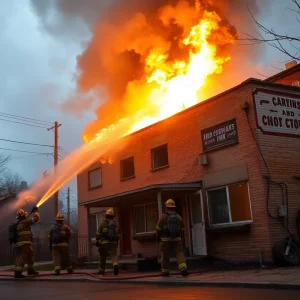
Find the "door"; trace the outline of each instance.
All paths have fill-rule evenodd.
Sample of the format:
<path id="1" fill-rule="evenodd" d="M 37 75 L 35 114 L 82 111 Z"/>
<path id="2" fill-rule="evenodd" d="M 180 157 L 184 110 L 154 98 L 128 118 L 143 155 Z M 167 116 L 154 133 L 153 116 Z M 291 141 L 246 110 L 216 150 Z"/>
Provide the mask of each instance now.
<path id="1" fill-rule="evenodd" d="M 121 254 L 124 255 L 132 255 L 131 242 L 131 232 L 130 223 L 131 225 L 130 218 L 130 214 L 129 209 L 124 209 L 120 210 L 120 218 L 121 238 Z"/>
<path id="2" fill-rule="evenodd" d="M 191 195 L 190 196 L 190 204 L 191 226 L 191 232 L 192 240 L 193 254 L 196 255 L 207 255 L 206 239 L 205 226 L 203 208 L 203 204 L 202 191 L 197 191 L 197 192 Z"/>

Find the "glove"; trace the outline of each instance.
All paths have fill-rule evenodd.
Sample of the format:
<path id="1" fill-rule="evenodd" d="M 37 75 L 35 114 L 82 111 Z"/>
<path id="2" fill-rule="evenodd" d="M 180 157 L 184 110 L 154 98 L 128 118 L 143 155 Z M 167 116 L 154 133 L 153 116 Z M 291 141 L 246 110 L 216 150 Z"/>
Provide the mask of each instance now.
<path id="1" fill-rule="evenodd" d="M 100 247 L 100 245 L 99 241 L 96 241 L 96 247 Z"/>
<path id="2" fill-rule="evenodd" d="M 38 207 L 36 205 L 32 210 L 32 212 L 38 212 Z"/>

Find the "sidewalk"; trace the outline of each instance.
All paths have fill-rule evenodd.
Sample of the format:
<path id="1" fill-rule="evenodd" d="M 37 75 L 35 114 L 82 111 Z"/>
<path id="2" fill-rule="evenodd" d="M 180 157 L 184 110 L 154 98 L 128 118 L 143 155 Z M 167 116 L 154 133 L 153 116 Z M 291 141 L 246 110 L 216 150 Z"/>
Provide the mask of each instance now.
<path id="1" fill-rule="evenodd" d="M 187 277 L 183 277 L 174 272 L 170 277 L 160 277 L 158 273 L 151 272 L 143 273 L 123 271 L 120 272 L 119 276 L 112 276 L 112 270 L 108 270 L 106 276 L 102 277 L 88 274 L 92 270 L 78 270 L 77 273 L 87 273 L 85 274 L 75 274 L 69 275 L 62 272 L 61 276 L 53 276 L 51 272 L 42 271 L 39 273 L 43 276 L 31 277 L 23 280 L 40 281 L 51 281 L 64 282 L 69 281 L 84 282 L 88 281 L 95 282 L 109 282 L 143 284 L 168 285 L 176 285 L 209 286 L 229 287 L 278 288 L 300 289 L 300 267 L 295 267 L 291 268 L 287 268 L 247 270 L 219 271 L 217 270 L 203 270 L 196 274 L 195 273 L 191 274 Z M 2 271 L 0 274 L 0 280 L 14 280 L 12 276 L 13 272 Z"/>

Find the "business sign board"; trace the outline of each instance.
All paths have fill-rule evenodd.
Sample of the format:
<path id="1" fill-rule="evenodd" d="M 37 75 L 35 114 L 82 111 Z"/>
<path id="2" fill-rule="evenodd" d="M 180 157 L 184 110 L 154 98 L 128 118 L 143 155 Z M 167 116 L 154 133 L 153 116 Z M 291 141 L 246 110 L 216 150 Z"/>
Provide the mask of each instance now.
<path id="1" fill-rule="evenodd" d="M 206 129 L 202 130 L 201 131 L 202 142 L 203 148 L 203 152 L 205 152 L 213 150 L 238 143 L 238 137 L 237 132 L 236 119 L 233 119 Z"/>
<path id="2" fill-rule="evenodd" d="M 300 95 L 285 93 L 269 90 L 261 89 L 257 89 L 253 94 L 256 113 L 257 128 L 258 128 L 265 134 L 276 135 L 281 136 L 300 137 Z"/>

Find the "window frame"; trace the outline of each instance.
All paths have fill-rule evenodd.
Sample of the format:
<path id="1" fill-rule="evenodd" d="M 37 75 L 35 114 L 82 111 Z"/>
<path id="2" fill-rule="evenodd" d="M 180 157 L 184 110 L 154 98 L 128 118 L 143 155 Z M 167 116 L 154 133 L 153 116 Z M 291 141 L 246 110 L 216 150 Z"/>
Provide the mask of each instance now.
<path id="1" fill-rule="evenodd" d="M 154 171 L 169 167 L 169 158 L 168 143 L 164 143 L 166 144 L 163 144 L 154 148 L 151 148 L 151 170 Z M 166 147 L 167 153 L 167 164 L 156 168 L 154 166 L 154 152 L 159 149 L 165 147 Z"/>
<path id="2" fill-rule="evenodd" d="M 208 211 L 208 217 L 209 225 L 211 228 L 218 227 L 232 227 L 249 224 L 253 223 L 252 207 L 251 202 L 249 184 L 250 183 L 244 181 L 242 182 L 233 183 L 229 184 L 220 186 L 207 189 L 206 190 L 207 207 Z M 246 220 L 242 221 L 232 222 L 231 207 L 229 192 L 229 187 L 233 185 L 239 185 L 241 184 L 246 184 L 247 186 L 249 204 L 250 210 L 251 220 Z M 227 223 L 212 224 L 211 221 L 209 198 L 208 192 L 210 191 L 223 189 L 225 188 L 226 189 L 226 193 L 228 209 L 229 213 L 229 222 Z"/>
<path id="3" fill-rule="evenodd" d="M 97 189 L 102 187 L 103 180 L 102 179 L 103 179 L 102 172 L 102 167 L 98 167 L 94 169 L 88 171 L 88 188 L 89 192 L 91 190 Z M 94 187 L 90 187 L 90 182 L 91 184 L 90 178 L 90 174 L 95 171 L 98 171 L 96 170 L 100 170 L 101 174 L 101 181 L 100 184 Z"/>
<path id="4" fill-rule="evenodd" d="M 122 181 L 136 177 L 135 176 L 135 169 L 134 156 L 129 156 L 131 157 L 128 157 L 124 159 L 120 160 L 120 180 Z M 133 175 L 127 177 L 123 177 L 123 162 L 129 159 L 133 158 L 131 159 L 133 159 L 133 173 L 134 171 Z"/>
<path id="5" fill-rule="evenodd" d="M 137 235 L 143 235 L 147 234 L 156 233 L 156 230 L 152 231 L 139 232 L 138 234 L 136 231 L 136 219 L 135 208 L 138 207 L 142 207 L 143 205 L 144 209 L 144 214 L 145 230 L 147 230 L 147 226 L 146 211 L 146 206 L 152 204 L 156 204 L 157 207 L 157 202 L 149 202 L 147 203 L 142 204 L 134 205 L 134 234 Z M 157 213 L 158 211 L 158 206 L 157 208 Z"/>

